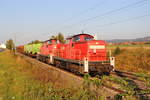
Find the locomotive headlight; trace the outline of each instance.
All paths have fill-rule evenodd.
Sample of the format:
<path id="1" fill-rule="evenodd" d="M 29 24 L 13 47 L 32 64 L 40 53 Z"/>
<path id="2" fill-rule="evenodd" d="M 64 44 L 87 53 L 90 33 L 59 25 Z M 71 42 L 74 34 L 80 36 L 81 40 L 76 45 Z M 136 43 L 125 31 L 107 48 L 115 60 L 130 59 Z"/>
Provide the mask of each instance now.
<path id="1" fill-rule="evenodd" d="M 90 44 L 89 49 L 105 49 L 105 46 L 103 45 L 91 45 Z"/>
<path id="2" fill-rule="evenodd" d="M 56 46 L 53 47 L 56 49 Z"/>

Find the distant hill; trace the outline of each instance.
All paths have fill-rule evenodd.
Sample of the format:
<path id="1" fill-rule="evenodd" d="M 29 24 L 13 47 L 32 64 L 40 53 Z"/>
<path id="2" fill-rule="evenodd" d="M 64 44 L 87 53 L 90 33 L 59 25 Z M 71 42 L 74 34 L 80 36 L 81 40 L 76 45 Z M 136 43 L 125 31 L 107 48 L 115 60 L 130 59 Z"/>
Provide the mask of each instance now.
<path id="1" fill-rule="evenodd" d="M 150 36 L 146 36 L 148 37 L 139 38 L 131 39 L 117 39 L 107 40 L 105 41 L 111 43 L 115 43 L 128 42 L 139 42 L 150 41 Z"/>

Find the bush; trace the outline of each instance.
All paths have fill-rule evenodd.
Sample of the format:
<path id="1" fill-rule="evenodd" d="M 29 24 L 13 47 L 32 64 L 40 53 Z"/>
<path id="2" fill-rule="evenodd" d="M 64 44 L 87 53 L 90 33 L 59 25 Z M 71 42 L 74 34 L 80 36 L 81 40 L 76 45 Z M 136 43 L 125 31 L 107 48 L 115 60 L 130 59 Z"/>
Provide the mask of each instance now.
<path id="1" fill-rule="evenodd" d="M 114 52 L 114 56 L 117 55 L 119 55 L 121 53 L 121 49 L 118 47 L 117 47 Z"/>

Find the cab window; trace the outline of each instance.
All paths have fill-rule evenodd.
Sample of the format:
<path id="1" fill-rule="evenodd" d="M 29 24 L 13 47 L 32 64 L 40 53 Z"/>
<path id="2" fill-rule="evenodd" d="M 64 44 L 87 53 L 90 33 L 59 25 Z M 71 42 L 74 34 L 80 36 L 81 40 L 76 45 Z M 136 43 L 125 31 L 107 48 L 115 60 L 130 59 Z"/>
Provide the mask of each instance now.
<path id="1" fill-rule="evenodd" d="M 77 36 L 73 38 L 73 42 L 77 42 L 80 41 L 80 37 L 78 36 Z"/>
<path id="2" fill-rule="evenodd" d="M 46 43 L 50 44 L 53 42 L 49 41 Z"/>
<path id="3" fill-rule="evenodd" d="M 93 38 L 91 37 L 86 37 L 88 36 L 84 37 L 84 40 L 87 41 L 93 40 Z"/>

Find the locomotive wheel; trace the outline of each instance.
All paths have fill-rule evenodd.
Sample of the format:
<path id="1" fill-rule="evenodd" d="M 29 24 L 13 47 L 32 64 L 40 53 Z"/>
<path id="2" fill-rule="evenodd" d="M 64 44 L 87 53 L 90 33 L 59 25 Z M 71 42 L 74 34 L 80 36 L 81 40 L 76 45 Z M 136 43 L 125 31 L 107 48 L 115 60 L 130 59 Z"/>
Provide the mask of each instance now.
<path id="1" fill-rule="evenodd" d="M 46 63 L 49 64 L 50 64 L 50 59 L 45 57 Z"/>
<path id="2" fill-rule="evenodd" d="M 57 61 L 56 59 L 55 63 L 56 67 L 60 68 L 60 61 Z"/>

